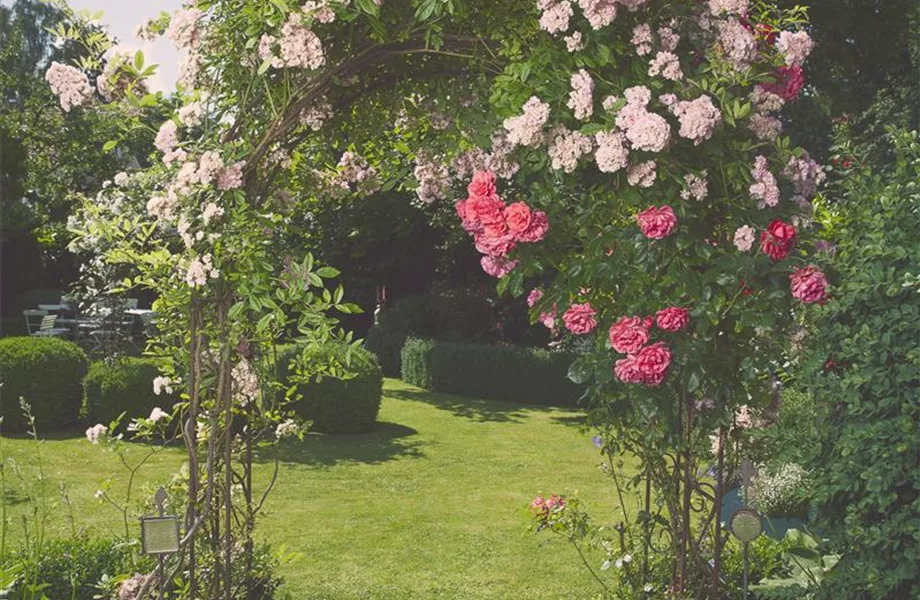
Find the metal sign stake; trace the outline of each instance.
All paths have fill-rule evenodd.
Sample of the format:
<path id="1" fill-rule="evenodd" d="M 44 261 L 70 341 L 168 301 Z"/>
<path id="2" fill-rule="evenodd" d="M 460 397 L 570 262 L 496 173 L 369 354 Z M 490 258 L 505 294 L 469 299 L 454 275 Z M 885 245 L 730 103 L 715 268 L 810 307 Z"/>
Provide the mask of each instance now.
<path id="1" fill-rule="evenodd" d="M 165 571 L 164 567 L 167 556 L 179 552 L 179 521 L 176 515 L 165 515 L 165 505 L 167 498 L 166 491 L 162 487 L 157 490 L 155 497 L 155 502 L 157 509 L 157 516 L 141 516 L 141 536 L 142 552 L 150 556 L 155 556 L 157 561 L 156 575 L 158 580 L 159 600 L 165 600 Z"/>

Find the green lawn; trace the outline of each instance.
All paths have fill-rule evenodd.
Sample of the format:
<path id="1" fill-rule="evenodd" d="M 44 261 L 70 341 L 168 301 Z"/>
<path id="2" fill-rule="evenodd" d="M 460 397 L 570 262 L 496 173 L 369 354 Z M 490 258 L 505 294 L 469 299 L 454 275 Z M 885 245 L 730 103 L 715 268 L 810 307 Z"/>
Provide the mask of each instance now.
<path id="1" fill-rule="evenodd" d="M 332 599 L 588 598 L 597 590 L 576 556 L 562 542 L 527 532 L 527 505 L 536 492 L 578 492 L 599 518 L 613 519 L 612 488 L 598 468 L 599 456 L 588 434 L 580 431 L 578 414 L 568 410 L 542 408 L 429 393 L 395 380 L 387 380 L 378 428 L 372 434 L 336 437 L 313 436 L 283 448 L 284 465 L 259 531 L 274 544 L 304 555 L 285 568 L 286 588 L 294 599 Z M 107 477 L 118 474 L 114 490 L 125 485 L 115 457 L 77 437 L 48 440 L 44 447 L 49 493 L 57 497 L 58 481 L 67 483 L 77 526 L 100 536 L 123 530 L 119 513 L 93 500 L 93 494 Z M 144 491 L 151 494 L 154 485 L 167 480 L 181 462 L 181 451 L 172 448 L 159 454 L 144 471 Z M 30 440 L 3 438 L 4 453 L 28 468 Z M 68 535 L 71 528 L 62 505 L 52 526 L 55 534 Z M 7 494 L 12 503 L 12 537 L 18 537 L 16 512 L 25 507 L 14 491 Z M 260 465 L 256 475 L 267 478 L 271 464 Z"/>

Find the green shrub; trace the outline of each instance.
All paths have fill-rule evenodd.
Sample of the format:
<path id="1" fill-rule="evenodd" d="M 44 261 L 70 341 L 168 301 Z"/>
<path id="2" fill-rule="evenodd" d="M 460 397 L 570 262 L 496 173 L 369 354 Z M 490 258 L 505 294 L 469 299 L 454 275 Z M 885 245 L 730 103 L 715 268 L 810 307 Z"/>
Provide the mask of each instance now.
<path id="1" fill-rule="evenodd" d="M 375 425 L 382 397 L 382 372 L 375 356 L 364 348 L 351 348 L 350 362 L 345 362 L 350 346 L 340 342 L 329 342 L 321 345 L 304 345 L 288 347 L 279 354 L 276 367 L 278 380 L 286 387 L 291 385 L 292 363 L 297 356 L 301 356 L 305 364 L 323 365 L 335 362 L 344 366 L 346 371 L 355 376 L 347 379 L 324 377 L 320 380 L 298 385 L 298 391 L 302 397 L 290 406 L 301 416 L 313 422 L 312 429 L 327 433 L 357 433 L 370 431 Z"/>
<path id="2" fill-rule="evenodd" d="M 920 228 L 920 143 L 916 133 L 894 135 L 896 160 L 890 167 L 874 172 L 865 167 L 842 183 L 844 193 L 835 206 L 835 219 L 830 222 L 829 233 L 837 245 L 836 257 L 830 263 L 833 286 L 826 306 L 814 308 L 814 333 L 807 339 L 810 358 L 802 379 L 827 415 L 826 426 L 821 428 L 820 451 L 808 467 L 813 479 L 814 501 L 818 508 L 817 527 L 843 557 L 825 581 L 822 598 L 895 599 L 920 597 L 920 446 Z"/>
<path id="3" fill-rule="evenodd" d="M 24 432 L 27 427 L 20 408 L 20 397 L 30 404 L 36 419 L 36 425 L 40 431 L 55 430 L 74 423 L 77 419 L 80 407 L 81 383 L 87 369 L 87 359 L 84 351 L 75 344 L 64 340 L 52 338 L 19 337 L 0 339 L 0 414 L 3 418 L 3 430 L 9 432 Z"/>
<path id="4" fill-rule="evenodd" d="M 178 395 L 154 395 L 152 381 L 160 375 L 159 366 L 160 362 L 156 359 L 132 358 L 122 358 L 111 361 L 100 361 L 92 363 L 83 382 L 84 393 L 80 416 L 86 422 L 107 424 L 124 412 L 126 421 L 138 417 L 147 417 L 153 408 L 158 406 L 168 411 L 178 399 Z"/>
<path id="5" fill-rule="evenodd" d="M 98 597 L 99 590 L 96 586 L 104 576 L 114 577 L 132 572 L 130 549 L 111 540 L 77 538 L 75 539 L 46 542 L 41 550 L 37 565 L 30 564 L 33 554 L 25 551 L 3 558 L 4 568 L 19 563 L 26 567 L 26 573 L 33 572 L 29 582 L 47 586 L 42 591 L 45 598 L 60 599 L 92 600 Z M 13 600 L 29 597 L 20 582 L 12 588 L 8 597 Z M 138 565 L 138 569 L 147 569 L 150 564 Z"/>
<path id="6" fill-rule="evenodd" d="M 489 336 L 491 317 L 491 307 L 484 298 L 464 292 L 433 292 L 428 294 L 405 297 L 392 307 L 381 312 L 378 319 L 379 323 L 370 329 L 366 337 L 367 348 L 377 356 L 386 375 L 397 378 L 400 374 L 401 350 L 407 338 L 411 336 L 453 341 L 485 341 Z"/>
<path id="7" fill-rule="evenodd" d="M 408 383 L 431 390 L 478 398 L 502 400 L 533 404 L 563 406 L 576 406 L 582 390 L 566 378 L 573 359 L 571 355 L 530 348 L 459 343 L 411 338 L 406 341 L 402 351 L 402 379 Z"/>

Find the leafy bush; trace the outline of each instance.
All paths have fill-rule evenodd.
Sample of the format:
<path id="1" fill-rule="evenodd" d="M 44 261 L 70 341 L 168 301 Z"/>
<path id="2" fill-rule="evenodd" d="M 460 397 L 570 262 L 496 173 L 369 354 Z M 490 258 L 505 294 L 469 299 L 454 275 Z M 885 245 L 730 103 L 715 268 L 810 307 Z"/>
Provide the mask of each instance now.
<path id="1" fill-rule="evenodd" d="M 411 296 L 402 299 L 391 308 L 381 312 L 378 319 L 379 323 L 369 330 L 366 342 L 367 348 L 376 354 L 386 376 L 396 377 L 400 375 L 402 348 L 407 338 L 411 336 L 453 341 L 485 341 L 489 334 L 491 308 L 484 298 L 463 292 L 445 292 Z"/>
<path id="2" fill-rule="evenodd" d="M 75 344 L 64 340 L 52 338 L 17 337 L 0 339 L 0 382 L 2 386 L 0 393 L 0 414 L 3 418 L 3 430 L 9 432 L 21 432 L 26 430 L 27 424 L 22 415 L 19 402 L 20 396 L 32 406 L 38 428 L 43 431 L 55 430 L 75 422 L 80 408 L 81 382 L 87 370 L 87 359 L 84 351 Z"/>
<path id="3" fill-rule="evenodd" d="M 474 397 L 544 405 L 575 406 L 582 390 L 566 378 L 573 359 L 571 355 L 521 347 L 457 343 L 411 338 L 406 341 L 402 351 L 402 380 L 430 390 Z"/>
<path id="4" fill-rule="evenodd" d="M 324 344 L 290 346 L 279 354 L 276 367 L 279 382 L 286 387 L 295 384 L 293 362 L 298 355 L 307 367 L 312 364 L 323 365 L 339 363 L 351 377 L 345 378 L 324 377 L 320 380 L 297 384 L 301 398 L 290 406 L 303 418 L 312 421 L 314 430 L 329 433 L 357 433 L 369 431 L 374 427 L 381 402 L 383 374 L 375 356 L 364 348 L 350 346 L 344 343 L 331 341 Z"/>
<path id="5" fill-rule="evenodd" d="M 87 422 L 107 424 L 124 412 L 127 420 L 137 417 L 147 417 L 153 408 L 158 406 L 167 411 L 179 398 L 175 395 L 154 395 L 152 382 L 160 373 L 158 359 L 123 358 L 112 361 L 99 361 L 92 364 L 83 382 L 84 393 L 80 416 Z"/>
<path id="6" fill-rule="evenodd" d="M 893 134 L 896 162 L 880 173 L 862 169 L 843 182 L 843 196 L 835 207 L 836 219 L 828 223 L 829 233 L 838 246 L 832 265 L 837 272 L 829 303 L 817 311 L 809 363 L 805 365 L 804 379 L 821 406 L 828 412 L 827 427 L 822 428 L 820 451 L 808 467 L 814 479 L 814 498 L 819 509 L 817 526 L 842 555 L 840 565 L 825 582 L 826 598 L 887 599 L 920 597 L 920 438 L 920 280 L 920 145 L 917 134 Z"/>
<path id="7" fill-rule="evenodd" d="M 73 539 L 47 542 L 42 548 L 37 564 L 31 564 L 31 554 L 24 551 L 2 559 L 4 569 L 18 564 L 22 565 L 27 584 L 46 585 L 42 590 L 43 597 L 54 599 L 94 600 L 100 592 L 96 585 L 104 576 L 113 577 L 127 573 L 132 570 L 130 549 L 111 540 L 80 538 Z M 29 597 L 21 580 L 12 589 L 8 597 L 12 600 Z"/>

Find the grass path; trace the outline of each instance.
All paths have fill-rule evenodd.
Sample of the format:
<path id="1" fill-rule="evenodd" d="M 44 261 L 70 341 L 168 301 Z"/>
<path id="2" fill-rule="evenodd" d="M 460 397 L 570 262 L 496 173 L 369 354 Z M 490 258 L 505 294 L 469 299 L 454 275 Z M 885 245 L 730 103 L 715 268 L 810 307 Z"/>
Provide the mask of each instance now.
<path id="1" fill-rule="evenodd" d="M 599 518 L 612 519 L 611 485 L 595 466 L 600 460 L 588 434 L 578 430 L 579 414 L 567 410 L 533 407 L 429 393 L 395 380 L 387 380 L 377 431 L 365 435 L 330 437 L 315 435 L 282 448 L 283 465 L 277 487 L 267 504 L 259 532 L 270 541 L 304 556 L 285 567 L 286 589 L 295 600 L 385 600 L 493 598 L 524 599 L 589 598 L 598 590 L 571 550 L 560 541 L 526 532 L 528 504 L 536 492 L 577 492 Z M 91 498 L 102 481 L 117 471 L 117 459 L 80 439 L 49 440 L 44 447 L 48 480 L 68 482 L 78 524 L 100 535 L 124 530 L 118 514 Z M 145 494 L 170 476 L 181 461 L 180 451 L 171 449 L 157 456 L 145 472 Z M 3 439 L 6 455 L 24 462 L 28 440 Z M 65 536 L 70 530 L 60 508 L 54 532 Z M 267 479 L 271 464 L 259 465 L 256 475 Z M 122 477 L 113 483 L 115 491 L 125 485 Z M 56 482 L 49 485 L 57 498 Z"/>

